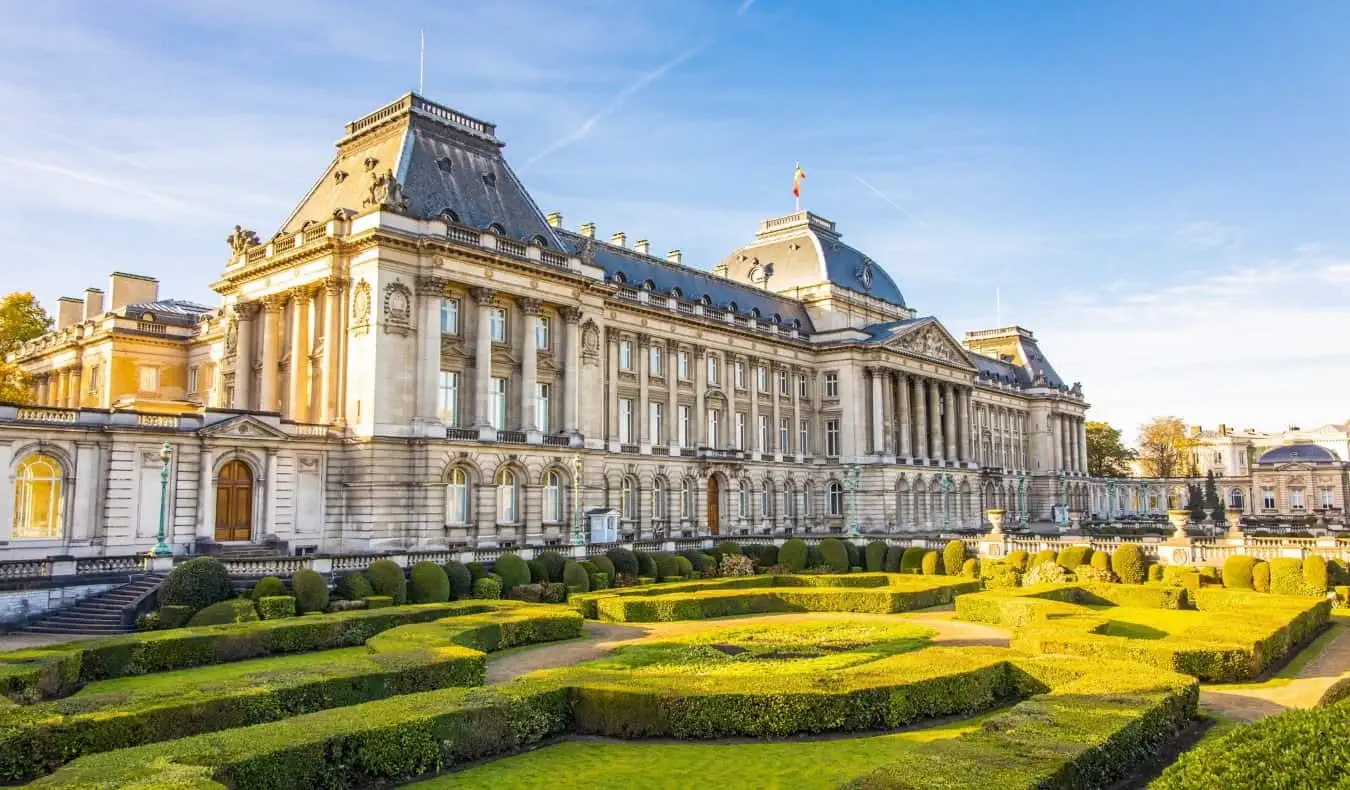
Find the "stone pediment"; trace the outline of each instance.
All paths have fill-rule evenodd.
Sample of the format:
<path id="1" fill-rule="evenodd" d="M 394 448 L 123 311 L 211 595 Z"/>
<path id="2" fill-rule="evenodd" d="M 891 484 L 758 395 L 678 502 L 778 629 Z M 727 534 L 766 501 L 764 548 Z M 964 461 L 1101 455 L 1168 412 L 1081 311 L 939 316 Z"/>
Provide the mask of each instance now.
<path id="1" fill-rule="evenodd" d="M 199 435 L 215 438 L 241 439 L 262 441 L 267 440 L 284 440 L 289 438 L 288 434 L 254 417 L 247 415 L 241 415 L 204 428 L 198 431 Z"/>
<path id="2" fill-rule="evenodd" d="M 924 358 L 935 360 L 958 367 L 972 370 L 976 368 L 965 350 L 942 326 L 936 319 L 928 319 L 914 324 L 895 328 L 892 337 L 883 341 L 885 347 Z"/>

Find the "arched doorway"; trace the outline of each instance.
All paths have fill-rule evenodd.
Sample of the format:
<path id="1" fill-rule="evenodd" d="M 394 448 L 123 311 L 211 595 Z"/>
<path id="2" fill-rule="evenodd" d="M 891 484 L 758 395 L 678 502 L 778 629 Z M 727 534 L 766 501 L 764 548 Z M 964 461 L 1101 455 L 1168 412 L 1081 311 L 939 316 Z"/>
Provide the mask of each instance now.
<path id="1" fill-rule="evenodd" d="M 249 467 L 243 461 L 233 460 L 222 467 L 216 481 L 215 540 L 219 542 L 248 541 L 252 536 L 253 490 L 253 476 Z"/>
<path id="2" fill-rule="evenodd" d="M 707 518 L 709 534 L 718 535 L 720 531 L 720 503 L 722 487 L 718 475 L 714 474 L 709 477 L 707 492 Z"/>

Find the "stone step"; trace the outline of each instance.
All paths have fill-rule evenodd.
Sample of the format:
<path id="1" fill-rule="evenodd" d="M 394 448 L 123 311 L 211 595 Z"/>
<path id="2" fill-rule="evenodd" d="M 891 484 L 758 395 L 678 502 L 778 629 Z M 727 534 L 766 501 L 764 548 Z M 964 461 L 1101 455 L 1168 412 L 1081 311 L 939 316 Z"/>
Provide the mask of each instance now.
<path id="1" fill-rule="evenodd" d="M 27 633 L 48 634 L 102 636 L 109 636 L 130 633 L 131 629 L 120 627 L 93 627 L 89 626 L 77 627 L 66 627 L 58 625 L 37 625 L 25 629 Z"/>

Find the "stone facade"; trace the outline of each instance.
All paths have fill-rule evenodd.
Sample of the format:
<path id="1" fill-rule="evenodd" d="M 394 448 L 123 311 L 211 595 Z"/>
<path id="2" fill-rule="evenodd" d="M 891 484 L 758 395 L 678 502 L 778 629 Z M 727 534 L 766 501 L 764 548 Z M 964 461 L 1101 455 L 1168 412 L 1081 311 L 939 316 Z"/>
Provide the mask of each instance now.
<path id="1" fill-rule="evenodd" d="M 570 232 L 557 214 L 543 216 L 503 159 L 493 126 L 410 94 L 348 126 L 331 165 L 277 233 L 265 240 L 240 227 L 229 236 L 230 258 L 214 287 L 223 302 L 183 330 L 164 334 L 200 390 L 176 399 L 182 415 L 153 414 L 137 405 L 38 398 L 47 408 L 0 407 L 0 465 L 9 475 L 0 504 L 0 543 L 7 556 L 143 551 L 156 540 L 161 443 L 170 443 L 168 540 L 175 548 L 276 537 L 291 547 L 333 552 L 454 545 L 519 545 L 566 541 L 577 508 L 618 511 L 623 537 L 844 531 L 851 520 L 871 532 L 978 526 L 986 507 L 1006 507 L 1012 520 L 1057 520 L 1090 507 L 1082 388 L 1062 381 L 1028 330 L 1011 326 L 953 337 L 936 318 L 919 316 L 879 264 L 843 242 L 834 223 L 808 211 L 763 221 L 755 238 L 708 272 L 686 265 L 677 249 L 660 258 L 619 232 L 601 242 L 592 223 Z M 26 348 L 16 361 L 35 373 L 51 367 L 52 353 L 79 353 L 102 317 L 92 316 Z M 36 452 L 56 460 L 63 481 L 54 506 L 50 478 L 21 465 Z M 33 500 L 59 520 L 43 539 L 28 537 Z"/>

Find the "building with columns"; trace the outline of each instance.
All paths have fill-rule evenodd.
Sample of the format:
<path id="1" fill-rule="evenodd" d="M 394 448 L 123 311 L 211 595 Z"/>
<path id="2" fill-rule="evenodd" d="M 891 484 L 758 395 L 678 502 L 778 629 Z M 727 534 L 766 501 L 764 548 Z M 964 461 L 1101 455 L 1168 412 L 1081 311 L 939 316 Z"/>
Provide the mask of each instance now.
<path id="1" fill-rule="evenodd" d="M 935 317 L 919 314 L 881 265 L 848 244 L 834 222 L 809 211 L 764 220 L 748 242 L 708 269 L 688 265 L 679 250 L 653 256 L 649 242 L 614 232 L 604 241 L 592 223 L 569 230 L 560 214 L 543 215 L 508 164 L 494 126 L 411 94 L 346 126 L 330 164 L 275 233 L 265 238 L 238 226 L 229 237 L 230 255 L 214 287 L 222 303 L 180 319 L 145 321 L 82 303 L 79 318 L 25 347 L 14 359 L 35 375 L 89 362 L 106 328 L 156 337 L 156 351 L 114 345 L 104 360 L 111 367 L 164 369 L 159 387 L 109 399 L 49 397 L 40 386 L 34 406 L 0 406 L 0 466 L 9 472 L 0 503 L 0 548 L 10 552 L 96 554 L 148 548 L 158 516 L 159 447 L 170 444 L 168 542 L 181 551 L 275 539 L 291 547 L 329 552 L 451 545 L 527 545 L 566 541 L 576 507 L 615 510 L 625 537 L 843 531 L 852 513 L 864 533 L 978 526 L 985 507 L 1005 507 L 1014 519 L 1045 521 L 1090 508 L 1082 389 L 1061 379 L 1029 330 L 1012 326 L 954 336 Z"/>

